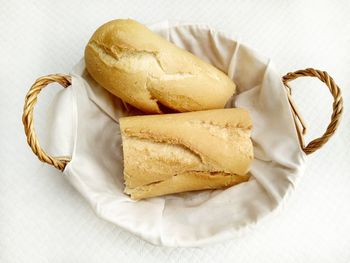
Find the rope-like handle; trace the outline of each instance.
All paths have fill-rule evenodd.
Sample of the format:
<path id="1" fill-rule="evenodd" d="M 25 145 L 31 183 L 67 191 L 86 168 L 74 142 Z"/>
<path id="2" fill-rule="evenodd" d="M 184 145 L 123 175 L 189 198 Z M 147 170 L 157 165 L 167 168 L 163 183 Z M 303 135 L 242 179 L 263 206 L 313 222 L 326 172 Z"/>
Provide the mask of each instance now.
<path id="1" fill-rule="evenodd" d="M 49 155 L 41 148 L 37 138 L 33 124 L 33 113 L 34 107 L 37 101 L 37 97 L 41 90 L 49 84 L 55 82 L 59 83 L 61 85 L 66 88 L 71 85 L 71 77 L 67 75 L 59 74 L 53 74 L 38 78 L 35 82 L 31 87 L 25 98 L 24 110 L 23 111 L 22 121 L 24 125 L 25 133 L 27 137 L 27 141 L 32 150 L 37 157 L 42 161 L 52 165 L 58 169 L 63 171 L 66 165 L 70 160 L 69 158 L 65 157 L 53 157 Z"/>
<path id="2" fill-rule="evenodd" d="M 306 154 L 310 154 L 314 152 L 323 146 L 330 138 L 336 130 L 339 124 L 343 109 L 343 101 L 340 90 L 336 83 L 334 82 L 333 78 L 329 76 L 327 72 L 311 68 L 307 68 L 307 69 L 291 72 L 283 76 L 282 80 L 288 91 L 288 95 L 297 129 L 300 142 L 302 148 Z M 333 104 L 333 111 L 330 123 L 327 128 L 324 134 L 319 138 L 313 140 L 305 147 L 303 140 L 303 136 L 306 130 L 300 115 L 296 109 L 296 107 L 291 98 L 291 89 L 288 85 L 288 82 L 299 77 L 316 77 L 324 83 L 329 89 L 334 99 Z M 298 121 L 303 127 L 302 131 L 298 125 Z"/>

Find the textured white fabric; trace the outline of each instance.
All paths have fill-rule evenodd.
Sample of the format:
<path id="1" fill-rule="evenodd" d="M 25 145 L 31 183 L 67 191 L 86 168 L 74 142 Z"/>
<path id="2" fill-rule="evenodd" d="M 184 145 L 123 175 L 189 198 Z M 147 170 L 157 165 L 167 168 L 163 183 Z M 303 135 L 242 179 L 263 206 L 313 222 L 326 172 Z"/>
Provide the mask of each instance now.
<path id="1" fill-rule="evenodd" d="M 169 246 L 197 246 L 239 237 L 247 229 L 259 222 L 262 218 L 276 209 L 283 199 L 293 188 L 296 180 L 303 170 L 304 154 L 299 145 L 285 90 L 281 81 L 281 77 L 269 60 L 262 58 L 245 46 L 206 26 L 164 23 L 153 26 L 154 31 L 181 47 L 186 49 L 227 73 L 237 85 L 237 95 L 228 103 L 226 107 L 243 107 L 249 111 L 253 120 L 253 128 L 252 137 L 255 157 L 251 170 L 252 177 L 248 182 L 223 190 L 195 192 L 148 199 L 136 202 L 124 194 L 122 144 L 118 121 L 119 117 L 127 115 L 123 110 L 122 102 L 112 96 L 91 79 L 85 69 L 83 59 L 72 73 L 72 86 L 61 92 L 69 95 L 57 100 L 52 118 L 65 119 L 65 121 L 53 121 L 54 125 L 48 127 L 49 134 L 58 141 L 51 138 L 49 145 L 56 145 L 49 151 L 56 155 L 73 156 L 64 172 L 68 180 L 90 203 L 97 215 L 133 233 L 154 244 Z M 58 149 L 64 145 L 71 151 L 56 153 L 54 149 Z M 75 144 L 73 148 L 66 141 Z"/>
<path id="2" fill-rule="evenodd" d="M 225 0 L 205 1 L 166 1 L 162 0 L 146 1 L 129 0 L 69 1 L 28 0 L 24 1 L 2 1 L 0 7 L 0 30 L 1 34 L 0 55 L 0 213 L 0 262 L 10 263 L 17 262 L 75 262 L 93 263 L 98 262 L 191 262 L 195 263 L 218 262 L 288 262 L 329 262 L 348 263 L 350 259 L 350 190 L 350 146 L 350 117 L 348 107 L 350 100 L 350 77 L 349 73 L 350 57 L 350 8 L 349 1 L 320 0 L 316 2 L 300 0 L 270 1 L 229 1 Z M 37 77 L 52 73 L 68 73 L 83 55 L 83 49 L 94 30 L 106 20 L 130 17 L 145 23 L 153 23 L 167 19 L 203 23 L 232 35 L 265 56 L 270 57 L 282 74 L 307 67 L 315 67 L 328 72 L 342 89 L 345 107 L 344 116 L 336 133 L 322 149 L 307 157 L 305 173 L 301 176 L 294 193 L 285 204 L 285 209 L 276 215 L 268 218 L 261 224 L 238 241 L 230 240 L 201 248 L 170 248 L 154 246 L 97 216 L 86 201 L 55 168 L 37 161 L 26 142 L 21 121 L 24 96 Z M 328 90 L 320 81 L 309 78 L 292 81 L 293 96 L 308 126 L 306 141 L 316 138 L 324 131 L 329 122 L 332 101 Z M 45 133 L 48 118 L 47 108 L 54 94 L 63 89 L 58 85 L 50 85 L 41 92 L 35 110 L 34 124 L 40 141 L 45 150 Z"/>

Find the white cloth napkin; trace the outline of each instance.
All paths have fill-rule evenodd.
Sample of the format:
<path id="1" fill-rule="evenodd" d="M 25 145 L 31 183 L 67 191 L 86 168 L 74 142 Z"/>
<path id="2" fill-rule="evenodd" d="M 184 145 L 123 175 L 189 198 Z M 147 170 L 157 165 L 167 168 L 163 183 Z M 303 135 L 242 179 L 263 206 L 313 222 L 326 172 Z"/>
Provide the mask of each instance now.
<path id="1" fill-rule="evenodd" d="M 49 151 L 57 155 L 67 155 L 72 157 L 64 172 L 68 181 L 77 189 L 90 204 L 97 215 L 127 230 L 156 245 L 175 246 L 199 246 L 214 242 L 240 237 L 277 208 L 292 190 L 296 181 L 303 172 L 305 156 L 300 147 L 281 77 L 269 60 L 261 57 L 249 48 L 225 35 L 206 26 L 165 22 L 150 27 L 156 32 L 177 45 L 186 49 L 225 72 L 234 80 L 238 88 L 238 94 L 228 103 L 226 107 L 242 107 L 249 111 L 253 120 L 253 130 L 252 135 L 255 157 L 251 170 L 252 177 L 249 181 L 225 190 L 203 191 L 158 197 L 140 201 L 133 201 L 124 193 L 122 148 L 118 120 L 120 116 L 127 115 L 121 102 L 95 83 L 86 72 L 83 60 L 72 70 L 72 86 L 60 92 L 56 97 L 52 106 L 49 145 Z"/>

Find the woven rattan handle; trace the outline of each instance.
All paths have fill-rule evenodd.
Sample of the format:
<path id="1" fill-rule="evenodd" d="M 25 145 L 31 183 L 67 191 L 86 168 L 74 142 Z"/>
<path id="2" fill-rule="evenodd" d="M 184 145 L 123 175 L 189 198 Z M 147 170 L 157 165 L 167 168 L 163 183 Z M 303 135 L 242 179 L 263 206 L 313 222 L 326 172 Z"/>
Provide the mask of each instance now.
<path id="1" fill-rule="evenodd" d="M 340 89 L 334 81 L 328 74 L 327 72 L 314 69 L 308 67 L 307 69 L 291 72 L 283 76 L 282 80 L 288 91 L 288 95 L 298 133 L 299 138 L 302 148 L 306 154 L 310 154 L 314 152 L 323 146 L 330 138 L 336 130 L 339 124 L 343 109 L 343 101 Z M 288 85 L 288 82 L 299 77 L 316 77 L 324 83 L 329 89 L 334 99 L 333 104 L 333 111 L 330 123 L 322 136 L 318 138 L 313 140 L 306 146 L 305 145 L 303 140 L 303 136 L 306 131 L 305 126 L 301 117 L 296 108 L 296 107 L 291 98 L 291 89 Z M 301 124 L 303 128 L 300 128 L 299 124 Z"/>
<path id="2" fill-rule="evenodd" d="M 37 97 L 41 90 L 49 84 L 55 82 L 59 83 L 61 85 L 66 88 L 71 84 L 71 77 L 67 75 L 53 74 L 54 75 L 49 75 L 39 78 L 35 82 L 31 87 L 25 98 L 25 102 L 24 107 L 22 119 L 24 125 L 25 133 L 27 137 L 27 141 L 32 150 L 37 157 L 42 161 L 52 165 L 58 169 L 63 171 L 66 165 L 70 160 L 69 158 L 65 157 L 53 157 L 49 155 L 41 148 L 37 138 L 33 124 L 33 113 L 34 107 L 37 101 Z"/>

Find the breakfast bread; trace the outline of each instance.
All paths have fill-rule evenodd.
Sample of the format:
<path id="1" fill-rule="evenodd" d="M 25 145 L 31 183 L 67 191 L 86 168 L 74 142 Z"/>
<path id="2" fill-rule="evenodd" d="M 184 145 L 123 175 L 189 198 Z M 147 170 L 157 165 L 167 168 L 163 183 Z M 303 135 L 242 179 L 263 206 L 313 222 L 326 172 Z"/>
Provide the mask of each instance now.
<path id="1" fill-rule="evenodd" d="M 131 195 L 131 199 L 139 199 L 180 192 L 228 187 L 241 182 L 247 181 L 249 177 L 247 174 L 253 158 L 253 148 L 250 136 L 252 125 L 251 118 L 246 110 L 237 108 L 223 109 L 182 113 L 125 117 L 119 119 L 122 140 L 124 163 L 125 192 Z"/>
<path id="2" fill-rule="evenodd" d="M 96 82 L 113 94 L 121 99 L 146 113 L 162 113 L 164 108 L 177 112 L 184 112 L 223 108 L 228 100 L 235 92 L 236 87 L 232 80 L 220 70 L 198 58 L 189 52 L 180 48 L 156 34 L 143 25 L 133 20 L 114 20 L 107 23 L 98 28 L 89 41 L 85 50 L 85 62 L 87 70 Z"/>

